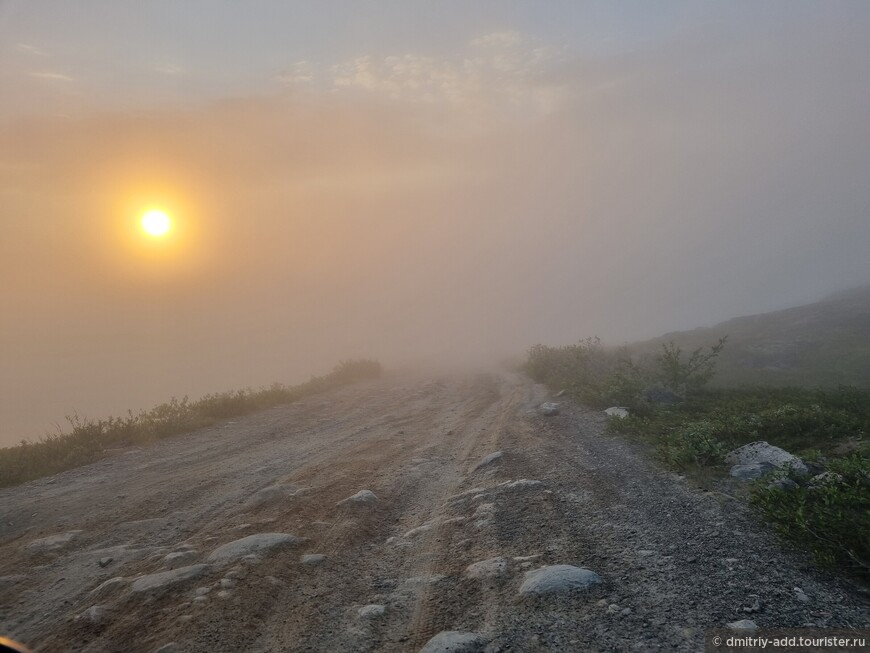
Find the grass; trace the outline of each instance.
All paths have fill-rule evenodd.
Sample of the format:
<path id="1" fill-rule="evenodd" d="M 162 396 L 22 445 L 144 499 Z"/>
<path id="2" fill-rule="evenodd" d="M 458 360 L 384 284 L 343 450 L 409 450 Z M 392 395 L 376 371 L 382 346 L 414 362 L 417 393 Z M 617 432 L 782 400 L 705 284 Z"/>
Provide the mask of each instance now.
<path id="1" fill-rule="evenodd" d="M 750 485 L 749 501 L 759 516 L 787 538 L 806 548 L 822 564 L 837 566 L 868 581 L 870 575 L 870 390 L 843 386 L 836 388 L 772 387 L 762 386 L 708 387 L 713 375 L 705 373 L 679 388 L 667 378 L 684 378 L 691 370 L 691 362 L 705 359 L 703 351 L 684 355 L 672 346 L 665 346 L 660 357 L 636 363 L 624 352 L 606 351 L 593 339 L 568 347 L 532 347 L 525 368 L 529 376 L 557 391 L 565 390 L 571 397 L 593 406 L 623 405 L 629 408 L 628 418 L 610 420 L 610 430 L 648 442 L 661 462 L 669 468 L 686 474 L 700 485 L 710 485 L 726 475 L 728 452 L 746 443 L 763 440 L 797 455 L 810 465 L 811 473 L 805 476 L 778 471 Z M 663 387 L 675 397 L 674 403 L 662 404 L 647 400 L 651 387 Z M 788 482 L 773 482 L 788 476 Z"/>
<path id="2" fill-rule="evenodd" d="M 196 401 L 174 398 L 149 410 L 135 414 L 130 411 L 126 417 L 111 417 L 94 421 L 74 415 L 69 418 L 70 432 L 46 436 L 35 442 L 22 441 L 19 445 L 0 449 L 0 487 L 15 485 L 93 462 L 105 456 L 108 448 L 150 443 L 165 438 L 199 429 L 226 418 L 243 415 L 276 405 L 290 403 L 301 398 L 362 380 L 380 376 L 382 369 L 379 362 L 371 360 L 342 361 L 327 375 L 312 377 L 309 381 L 292 386 L 276 383 L 267 388 L 256 390 L 249 389 L 207 395 Z"/>

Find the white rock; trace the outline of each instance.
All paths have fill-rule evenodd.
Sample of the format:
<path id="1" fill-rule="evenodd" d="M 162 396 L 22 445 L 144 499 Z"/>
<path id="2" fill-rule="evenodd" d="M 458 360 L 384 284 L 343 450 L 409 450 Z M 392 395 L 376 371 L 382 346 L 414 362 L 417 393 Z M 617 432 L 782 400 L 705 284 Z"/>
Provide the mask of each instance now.
<path id="1" fill-rule="evenodd" d="M 279 548 L 296 546 L 305 541 L 295 536 L 284 533 L 262 533 L 245 537 L 220 546 L 209 555 L 207 560 L 212 563 L 225 564 L 252 554 L 261 554 Z"/>
<path id="2" fill-rule="evenodd" d="M 532 487 L 542 485 L 542 482 L 538 480 L 524 479 L 520 479 L 507 483 L 505 486 L 506 489 L 519 489 Z"/>
<path id="3" fill-rule="evenodd" d="M 142 593 L 161 590 L 200 576 L 208 570 L 210 566 L 203 564 L 197 564 L 176 569 L 143 576 L 134 581 L 131 588 L 131 593 Z"/>
<path id="4" fill-rule="evenodd" d="M 42 553 L 58 551 L 67 547 L 73 543 L 84 530 L 73 530 L 65 533 L 49 536 L 32 541 L 25 548 L 28 553 Z"/>
<path id="5" fill-rule="evenodd" d="M 301 564 L 309 566 L 316 566 L 321 564 L 326 561 L 326 556 L 323 554 L 306 554 L 301 557 Z"/>
<path id="6" fill-rule="evenodd" d="M 421 535 L 432 530 L 432 524 L 427 523 L 412 529 L 406 532 L 403 537 L 408 538 L 413 538 L 417 536 Z"/>
<path id="7" fill-rule="evenodd" d="M 378 497 L 370 490 L 365 489 L 360 491 L 353 495 L 337 503 L 337 506 L 342 507 L 359 507 L 370 506 L 378 502 Z"/>
<path id="8" fill-rule="evenodd" d="M 769 444 L 765 441 L 757 441 L 742 446 L 728 453 L 725 458 L 725 462 L 730 465 L 745 465 L 767 463 L 779 468 L 791 467 L 796 471 L 803 474 L 808 472 L 806 466 L 799 458 L 780 448 Z"/>
<path id="9" fill-rule="evenodd" d="M 541 567 L 525 573 L 525 579 L 519 590 L 520 596 L 560 594 L 588 589 L 600 583 L 603 579 L 597 574 L 590 570 L 569 565 L 553 565 Z"/>
<path id="10" fill-rule="evenodd" d="M 475 471 L 482 468 L 492 464 L 504 456 L 502 451 L 496 451 L 485 456 L 476 466 Z"/>
<path id="11" fill-rule="evenodd" d="M 611 407 L 604 410 L 604 413 L 611 417 L 623 418 L 628 417 L 629 413 L 628 409 L 624 407 Z"/>
<path id="12" fill-rule="evenodd" d="M 369 604 L 358 609 L 358 617 L 365 619 L 373 619 L 378 618 L 384 615 L 386 610 L 386 606 L 379 604 Z"/>
<path id="13" fill-rule="evenodd" d="M 539 407 L 539 411 L 542 415 L 547 416 L 554 416 L 559 414 L 560 410 L 560 404 L 552 402 L 544 402 Z"/>
<path id="14" fill-rule="evenodd" d="M 478 580 L 490 579 L 505 575 L 508 571 L 508 561 L 503 557 L 497 557 L 473 563 L 466 568 L 465 575 L 468 578 Z"/>
<path id="15" fill-rule="evenodd" d="M 477 633 L 454 631 L 442 631 L 437 634 L 428 641 L 420 651 L 420 653 L 482 653 L 486 643 L 485 637 Z"/>
<path id="16" fill-rule="evenodd" d="M 195 551 L 191 550 L 187 550 L 170 553 L 163 558 L 165 566 L 170 569 L 175 569 L 180 567 L 189 565 L 196 560 L 199 554 Z"/>
<path id="17" fill-rule="evenodd" d="M 756 630 L 758 627 L 754 621 L 746 619 L 728 623 L 727 623 L 725 627 L 736 630 Z"/>

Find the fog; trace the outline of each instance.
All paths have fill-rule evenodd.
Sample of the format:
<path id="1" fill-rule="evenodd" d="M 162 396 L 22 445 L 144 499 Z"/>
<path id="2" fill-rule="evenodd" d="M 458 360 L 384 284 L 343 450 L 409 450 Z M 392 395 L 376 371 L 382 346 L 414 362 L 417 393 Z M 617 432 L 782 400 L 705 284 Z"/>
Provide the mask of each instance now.
<path id="1" fill-rule="evenodd" d="M 228 88 L 224 95 L 129 106 L 98 95 L 64 95 L 53 112 L 23 86 L 5 85 L 4 96 L 17 103 L 0 124 L 0 446 L 42 435 L 74 411 L 96 417 L 147 407 L 170 397 L 303 380 L 348 357 L 376 357 L 389 368 L 418 365 L 474 367 L 521 355 L 533 343 L 568 343 L 593 334 L 615 344 L 805 302 L 842 288 L 870 282 L 870 186 L 870 56 L 868 11 L 851 4 L 825 3 L 830 8 L 704 24 L 621 52 L 586 55 L 519 30 L 491 32 L 440 54 L 399 52 L 283 66 L 273 88 Z M 165 207 L 176 220 L 171 237 L 156 243 L 137 232 L 138 214 L 150 205 Z"/>

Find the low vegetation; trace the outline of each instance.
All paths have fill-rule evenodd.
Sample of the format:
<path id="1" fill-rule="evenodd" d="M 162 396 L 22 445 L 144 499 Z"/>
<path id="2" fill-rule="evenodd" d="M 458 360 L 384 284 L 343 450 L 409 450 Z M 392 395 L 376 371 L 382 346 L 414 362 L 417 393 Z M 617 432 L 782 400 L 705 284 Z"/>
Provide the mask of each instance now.
<path id="1" fill-rule="evenodd" d="M 353 360 L 341 362 L 327 375 L 312 377 L 309 381 L 292 386 L 276 383 L 267 388 L 257 390 L 249 389 L 208 395 L 192 402 L 187 396 L 180 400 L 174 398 L 149 410 L 135 414 L 130 411 L 126 417 L 111 417 L 94 421 L 74 415 L 67 418 L 71 428 L 68 432 L 47 436 L 36 442 L 23 441 L 17 446 L 0 449 L 0 486 L 9 486 L 56 473 L 95 461 L 104 456 L 109 448 L 148 443 L 168 437 L 196 430 L 225 418 L 244 415 L 254 411 L 289 402 L 361 380 L 381 376 L 381 364 L 372 360 Z"/>
<path id="2" fill-rule="evenodd" d="M 536 346 L 531 349 L 524 369 L 532 378 L 585 403 L 599 407 L 618 405 L 629 408 L 629 417 L 611 420 L 610 429 L 649 442 L 662 462 L 672 469 L 685 473 L 704 486 L 714 484 L 726 474 L 725 457 L 733 448 L 762 439 L 802 458 L 811 471 L 807 476 L 781 470 L 752 483 L 749 500 L 761 516 L 783 535 L 809 548 L 819 562 L 847 568 L 866 578 L 870 572 L 870 443 L 870 390 L 853 388 L 750 387 L 710 388 L 717 359 L 726 344 L 724 337 L 715 346 L 684 352 L 672 343 L 663 344 L 659 353 L 639 358 L 624 350 L 606 350 L 596 338 L 565 347 Z"/>

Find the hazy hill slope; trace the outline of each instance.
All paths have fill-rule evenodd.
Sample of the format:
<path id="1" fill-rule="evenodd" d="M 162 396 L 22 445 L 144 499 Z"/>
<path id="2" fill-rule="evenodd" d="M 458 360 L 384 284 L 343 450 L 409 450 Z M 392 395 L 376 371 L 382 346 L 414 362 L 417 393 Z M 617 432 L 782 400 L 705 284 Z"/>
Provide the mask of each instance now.
<path id="1" fill-rule="evenodd" d="M 711 327 L 671 333 L 631 346 L 633 350 L 647 352 L 657 350 L 661 344 L 671 341 L 688 350 L 714 344 L 719 337 L 728 335 L 728 343 L 722 355 L 715 382 L 718 386 L 745 383 L 769 385 L 838 385 L 843 384 L 870 387 L 870 285 L 834 294 L 816 303 L 763 314 L 736 318 Z"/>

